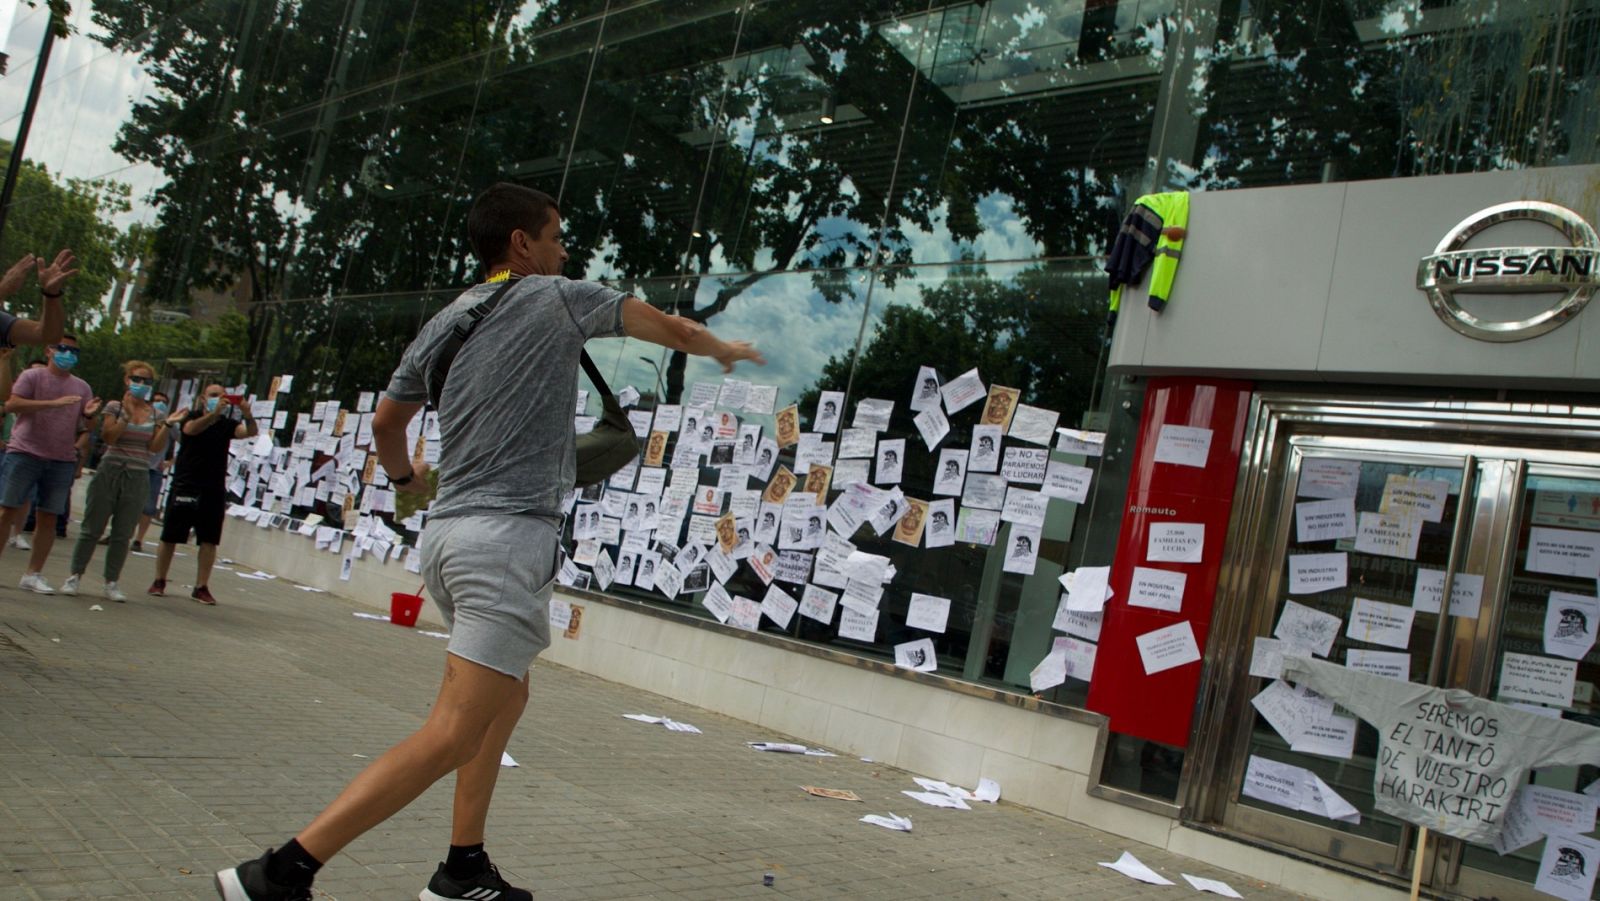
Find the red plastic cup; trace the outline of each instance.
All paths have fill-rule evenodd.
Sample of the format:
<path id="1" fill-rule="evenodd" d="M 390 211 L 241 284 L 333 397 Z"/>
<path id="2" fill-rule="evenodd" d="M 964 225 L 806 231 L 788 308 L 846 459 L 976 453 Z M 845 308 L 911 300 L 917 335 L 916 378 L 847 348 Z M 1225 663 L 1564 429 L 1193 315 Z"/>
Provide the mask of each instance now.
<path id="1" fill-rule="evenodd" d="M 391 610 L 390 623 L 405 627 L 415 627 L 424 599 L 418 595 L 397 592 L 391 594 Z"/>
<path id="2" fill-rule="evenodd" d="M 241 406 L 245 399 L 245 395 L 241 394 L 224 394 L 224 399 L 230 404 L 236 406 Z"/>

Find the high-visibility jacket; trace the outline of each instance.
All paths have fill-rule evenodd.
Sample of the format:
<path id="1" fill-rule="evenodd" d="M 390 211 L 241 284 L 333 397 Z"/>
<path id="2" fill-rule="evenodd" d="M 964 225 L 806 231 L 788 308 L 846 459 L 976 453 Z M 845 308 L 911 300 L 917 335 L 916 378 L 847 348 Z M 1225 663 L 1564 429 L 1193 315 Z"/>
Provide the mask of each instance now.
<path id="1" fill-rule="evenodd" d="M 1120 307 L 1120 296 L 1123 285 L 1138 283 L 1146 268 L 1151 269 L 1148 306 L 1159 313 L 1170 302 L 1177 266 L 1182 254 L 1183 238 L 1169 236 L 1175 228 L 1180 236 L 1187 230 L 1190 197 L 1187 192 L 1166 192 L 1140 196 L 1119 230 L 1106 265 L 1110 280 L 1109 313 L 1114 318 Z"/>

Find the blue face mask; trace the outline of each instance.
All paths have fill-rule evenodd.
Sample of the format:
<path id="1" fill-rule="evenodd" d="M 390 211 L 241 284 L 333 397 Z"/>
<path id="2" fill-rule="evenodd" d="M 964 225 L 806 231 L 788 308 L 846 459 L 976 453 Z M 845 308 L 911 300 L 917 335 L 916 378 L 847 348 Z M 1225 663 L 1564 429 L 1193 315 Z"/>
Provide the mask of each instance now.
<path id="1" fill-rule="evenodd" d="M 131 384 L 128 390 L 129 394 L 135 398 L 141 400 L 148 400 L 153 392 L 152 386 L 143 384 Z"/>
<path id="2" fill-rule="evenodd" d="M 61 351 L 59 350 L 54 353 L 53 360 L 56 366 L 61 369 L 70 371 L 78 363 L 78 354 L 74 351 Z"/>
<path id="3" fill-rule="evenodd" d="M 152 406 L 157 416 L 164 417 L 169 413 L 170 409 L 167 403 L 157 401 Z"/>
<path id="4" fill-rule="evenodd" d="M 208 413 L 215 412 L 219 405 L 221 399 L 218 397 L 207 397 L 205 403 L 205 408 Z"/>

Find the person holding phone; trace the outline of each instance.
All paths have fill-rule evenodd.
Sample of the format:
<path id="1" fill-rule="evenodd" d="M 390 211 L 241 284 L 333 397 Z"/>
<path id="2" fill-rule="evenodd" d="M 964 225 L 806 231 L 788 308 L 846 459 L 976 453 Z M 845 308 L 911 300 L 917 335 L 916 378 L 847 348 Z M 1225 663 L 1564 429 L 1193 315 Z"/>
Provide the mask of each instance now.
<path id="1" fill-rule="evenodd" d="M 203 604 L 214 606 L 217 602 L 208 585 L 221 536 L 227 505 L 226 476 L 231 441 L 256 436 L 259 426 L 240 395 L 227 395 L 221 384 L 209 384 L 183 417 L 180 444 L 172 474 L 158 552 L 156 576 L 147 593 L 155 597 L 165 596 L 167 578 L 177 544 L 187 544 L 192 531 L 199 546 L 196 581 L 190 597 Z"/>

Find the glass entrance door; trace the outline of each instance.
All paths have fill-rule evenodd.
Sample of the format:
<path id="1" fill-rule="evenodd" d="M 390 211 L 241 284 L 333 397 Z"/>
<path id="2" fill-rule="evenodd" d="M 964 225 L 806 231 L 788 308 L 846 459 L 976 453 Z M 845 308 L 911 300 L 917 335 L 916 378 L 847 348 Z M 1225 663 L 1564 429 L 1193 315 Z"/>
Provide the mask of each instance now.
<path id="1" fill-rule="evenodd" d="M 1409 876 L 1417 836 L 1414 827 L 1374 810 L 1377 732 L 1342 708 L 1275 678 L 1276 657 L 1287 650 L 1412 683 L 1461 688 L 1546 715 L 1600 725 L 1600 651 L 1592 644 L 1600 562 L 1600 455 L 1594 452 L 1600 416 L 1558 420 L 1543 415 L 1473 417 L 1468 410 L 1356 402 L 1331 406 L 1267 396 L 1257 410 L 1219 600 L 1214 661 L 1208 673 L 1187 784 L 1186 814 L 1259 841 L 1308 852 L 1363 870 Z M 1485 848 L 1433 837 L 1424 854 L 1425 880 L 1432 888 L 1475 896 L 1518 897 L 1530 893 L 1547 842 L 1542 836 L 1518 848 Z M 1600 769 L 1589 766 L 1535 769 L 1528 782 L 1572 801 L 1600 778 Z M 1593 817 L 1570 828 L 1578 840 L 1595 841 Z"/>

